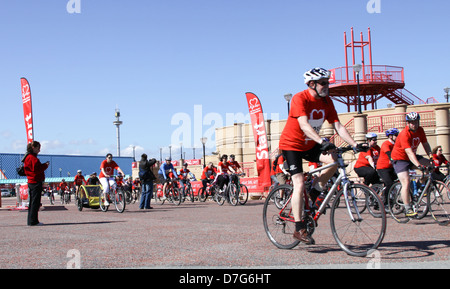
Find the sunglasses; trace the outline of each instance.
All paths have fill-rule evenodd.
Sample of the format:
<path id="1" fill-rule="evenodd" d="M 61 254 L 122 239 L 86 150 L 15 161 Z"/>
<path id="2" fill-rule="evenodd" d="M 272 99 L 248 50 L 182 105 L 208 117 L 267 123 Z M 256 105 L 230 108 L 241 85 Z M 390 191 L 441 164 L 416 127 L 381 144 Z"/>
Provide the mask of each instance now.
<path id="1" fill-rule="evenodd" d="M 328 81 L 323 81 L 319 82 L 316 82 L 322 86 L 326 86 L 330 84 L 329 83 Z"/>

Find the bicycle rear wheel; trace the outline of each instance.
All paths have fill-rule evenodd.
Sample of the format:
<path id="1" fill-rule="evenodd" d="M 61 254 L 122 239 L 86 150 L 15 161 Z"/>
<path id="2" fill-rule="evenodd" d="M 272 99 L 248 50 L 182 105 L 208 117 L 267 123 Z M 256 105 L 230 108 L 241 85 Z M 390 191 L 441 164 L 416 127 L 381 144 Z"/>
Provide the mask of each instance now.
<path id="1" fill-rule="evenodd" d="M 264 204 L 263 213 L 263 222 L 265 231 L 270 241 L 277 247 L 281 249 L 291 249 L 297 246 L 301 242 L 293 238 L 293 234 L 295 230 L 295 225 L 292 213 L 291 201 L 292 187 L 289 185 L 280 185 L 270 192 Z M 280 203 L 273 200 L 280 198 L 280 197 L 290 196 L 283 204 L 281 208 L 276 205 Z"/>
<path id="2" fill-rule="evenodd" d="M 239 193 L 239 204 L 241 205 L 245 205 L 247 201 L 249 196 L 248 189 L 246 186 L 247 185 L 240 184 Z"/>
<path id="3" fill-rule="evenodd" d="M 428 202 L 432 217 L 441 225 L 448 225 L 450 222 L 450 190 L 447 185 L 440 181 L 436 181 L 432 185 L 427 196 Z"/>
<path id="4" fill-rule="evenodd" d="M 344 190 L 340 193 L 333 203 L 330 215 L 331 229 L 334 237 L 339 246 L 349 255 L 354 256 L 365 257 L 373 250 L 377 249 L 384 237 L 386 228 L 386 215 L 384 209 L 383 203 L 377 194 L 367 186 L 359 184 L 350 184 L 348 187 L 348 193 L 347 202 L 345 199 Z M 341 203 L 345 205 L 340 207 L 338 200 L 342 198 Z M 371 204 L 370 209 L 366 209 L 369 202 Z M 375 215 L 374 210 L 378 210 Z"/>
<path id="5" fill-rule="evenodd" d="M 115 190 L 114 199 L 114 204 L 116 208 L 116 209 L 119 213 L 123 213 L 125 209 L 126 204 L 125 199 L 125 194 L 122 188 L 118 188 Z"/>

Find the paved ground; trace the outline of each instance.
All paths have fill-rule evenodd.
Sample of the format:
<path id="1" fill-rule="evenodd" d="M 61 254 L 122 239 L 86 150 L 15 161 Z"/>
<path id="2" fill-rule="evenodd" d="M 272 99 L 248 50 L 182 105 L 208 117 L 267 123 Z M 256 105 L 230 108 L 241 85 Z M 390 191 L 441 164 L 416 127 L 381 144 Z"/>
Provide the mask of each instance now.
<path id="1" fill-rule="evenodd" d="M 27 211 L 11 211 L 9 206 L 15 205 L 15 198 L 3 198 L 3 206 L 0 210 L 0 268 L 58 268 L 63 269 L 74 265 L 83 268 L 275 268 L 367 268 L 373 265 L 373 258 L 358 258 L 349 256 L 339 249 L 330 232 L 328 214 L 322 217 L 314 235 L 317 244 L 312 246 L 301 245 L 292 250 L 279 250 L 268 240 L 263 229 L 262 218 L 263 201 L 250 201 L 244 206 L 231 206 L 227 204 L 221 207 L 212 202 L 200 203 L 184 203 L 178 207 L 171 204 L 158 205 L 153 203 L 154 210 L 139 211 L 137 203 L 128 205 L 123 215 L 112 210 L 105 213 L 97 209 L 85 209 L 80 213 L 73 203 L 68 205 L 50 205 L 47 198 L 43 197 L 44 210 L 40 212 L 40 220 L 45 226 L 31 227 L 26 226 Z M 450 268 L 450 227 L 438 226 L 430 216 L 424 219 L 401 225 L 389 218 L 387 233 L 382 245 L 379 249 L 380 261 L 377 265 L 382 268 Z"/>

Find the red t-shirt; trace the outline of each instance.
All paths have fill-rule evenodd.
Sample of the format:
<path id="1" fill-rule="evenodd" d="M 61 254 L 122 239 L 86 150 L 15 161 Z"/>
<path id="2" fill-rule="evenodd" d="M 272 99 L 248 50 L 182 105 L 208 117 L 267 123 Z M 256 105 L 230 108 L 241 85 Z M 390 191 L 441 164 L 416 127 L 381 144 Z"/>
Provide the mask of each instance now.
<path id="1" fill-rule="evenodd" d="M 448 162 L 444 155 L 442 154 L 438 156 L 437 154 L 433 154 L 433 161 L 435 165 L 435 172 L 439 172 L 439 165 L 440 167 L 443 163 L 444 165 L 448 164 Z"/>
<path id="2" fill-rule="evenodd" d="M 84 183 L 86 186 L 86 181 L 84 177 L 85 176 L 79 175 L 77 174 L 74 178 L 74 184 L 78 186 L 82 185 Z"/>
<path id="3" fill-rule="evenodd" d="M 102 169 L 103 167 L 107 175 L 113 175 L 115 169 L 118 169 L 119 167 L 115 161 L 111 161 L 109 164 L 106 159 L 104 162 L 103 160 L 100 167 L 100 171 L 99 178 L 104 178 L 105 176 L 103 173 Z"/>
<path id="4" fill-rule="evenodd" d="M 380 150 L 380 155 L 376 166 L 377 170 L 380 169 L 386 169 L 391 168 L 393 167 L 389 157 L 387 154 L 387 152 L 391 152 L 394 146 L 394 144 L 390 141 L 388 140 L 384 142 L 383 143 Z"/>
<path id="5" fill-rule="evenodd" d="M 188 175 L 190 172 L 190 170 L 188 169 L 185 170 L 183 167 L 179 172 L 179 174 L 178 174 L 180 179 L 182 180 L 186 180 L 188 176 Z"/>
<path id="6" fill-rule="evenodd" d="M 201 179 L 204 180 L 209 179 L 207 178 L 214 179 L 214 175 L 218 172 L 217 171 L 215 167 L 211 168 L 208 166 L 203 169 Z"/>
<path id="7" fill-rule="evenodd" d="M 410 131 L 408 126 L 401 131 L 396 140 L 394 147 L 392 151 L 391 156 L 393 160 L 401 160 L 408 161 L 410 160 L 408 156 L 404 149 L 411 148 L 415 154 L 420 143 L 427 143 L 427 139 L 423 128 L 419 127 L 415 132 Z"/>
<path id="8" fill-rule="evenodd" d="M 241 168 L 240 164 L 236 161 L 228 161 L 228 163 L 227 163 L 229 167 L 233 168 L 236 173 L 238 169 Z"/>
<path id="9" fill-rule="evenodd" d="M 228 173 L 229 169 L 228 168 L 229 164 L 228 166 L 228 162 L 223 163 L 222 161 L 218 163 L 218 166 L 221 167 L 222 171 L 222 173 L 226 173 L 224 174 Z"/>
<path id="10" fill-rule="evenodd" d="M 376 167 L 379 156 L 380 147 L 378 146 L 373 146 L 366 152 L 360 152 L 358 158 L 357 162 L 355 163 L 354 168 L 364 167 L 368 166 L 367 167 L 371 166 L 367 158 L 365 157 L 370 156 L 371 156 L 374 162 L 375 166 Z"/>
<path id="11" fill-rule="evenodd" d="M 279 148 L 283 150 L 298 151 L 307 151 L 313 148 L 317 143 L 308 138 L 301 129 L 298 120 L 299 116 L 307 116 L 309 123 L 318 134 L 325 120 L 326 120 L 330 123 L 334 123 L 339 121 L 338 116 L 333 103 L 330 97 L 315 99 L 307 89 L 293 96 L 291 103 L 291 107 L 286 125 L 280 138 Z"/>

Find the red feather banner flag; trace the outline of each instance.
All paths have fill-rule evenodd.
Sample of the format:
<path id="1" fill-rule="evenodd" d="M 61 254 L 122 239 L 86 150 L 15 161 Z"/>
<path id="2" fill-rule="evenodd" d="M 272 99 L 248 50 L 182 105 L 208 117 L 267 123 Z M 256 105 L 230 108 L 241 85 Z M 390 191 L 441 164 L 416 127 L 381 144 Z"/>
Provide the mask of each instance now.
<path id="1" fill-rule="evenodd" d="M 24 117 L 27 139 L 27 143 L 30 143 L 34 141 L 33 124 L 32 103 L 30 86 L 26 78 L 21 78 L 21 88 L 23 105 Z"/>
<path id="2" fill-rule="evenodd" d="M 268 142 L 266 131 L 264 118 L 261 104 L 259 98 L 255 94 L 247 92 L 246 94 L 251 120 L 256 149 L 256 157 L 258 177 L 258 185 L 261 187 L 268 187 L 271 185 L 270 176 L 270 164 Z"/>

